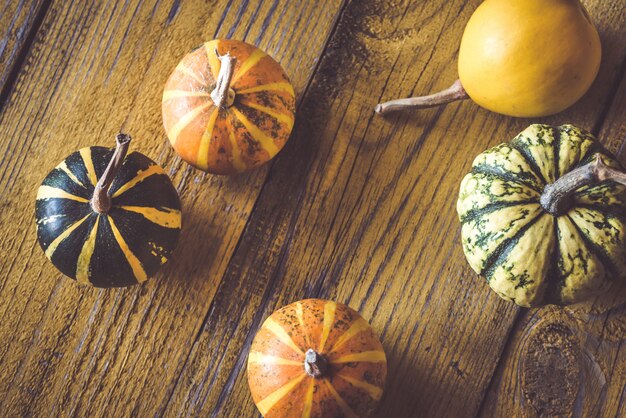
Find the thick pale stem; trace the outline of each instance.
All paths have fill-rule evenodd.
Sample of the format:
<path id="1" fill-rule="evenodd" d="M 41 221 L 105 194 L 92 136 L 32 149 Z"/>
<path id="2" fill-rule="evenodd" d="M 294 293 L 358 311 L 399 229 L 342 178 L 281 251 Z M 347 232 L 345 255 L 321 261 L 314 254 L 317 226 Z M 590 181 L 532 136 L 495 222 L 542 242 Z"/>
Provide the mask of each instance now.
<path id="1" fill-rule="evenodd" d="M 420 109 L 434 107 L 442 105 L 456 101 L 468 99 L 469 97 L 461 84 L 461 80 L 457 80 L 448 88 L 432 95 L 394 100 L 379 104 L 375 108 L 376 113 L 383 114 L 389 113 L 394 111 L 412 109 Z"/>
<path id="2" fill-rule="evenodd" d="M 107 213 L 111 207 L 111 198 L 108 193 L 110 187 L 123 163 L 131 141 L 130 135 L 121 133 L 116 136 L 116 148 L 110 161 L 102 176 L 97 182 L 91 202 L 92 209 L 101 214 Z"/>
<path id="3" fill-rule="evenodd" d="M 309 349 L 305 354 L 304 368 L 308 375 L 312 377 L 317 378 L 321 377 L 325 374 L 328 365 L 326 358 L 312 349 Z"/>
<path id="4" fill-rule="evenodd" d="M 215 89 L 209 94 L 217 107 L 225 108 L 229 107 L 233 104 L 235 96 L 234 92 L 230 87 L 231 80 L 234 72 L 236 62 L 236 58 L 228 53 L 220 56 L 217 50 L 215 52 L 221 64 Z"/>
<path id="5" fill-rule="evenodd" d="M 596 154 L 594 161 L 590 163 L 571 171 L 560 178 L 555 182 L 546 186 L 540 200 L 541 205 L 546 211 L 555 216 L 560 216 L 568 210 L 571 204 L 573 194 L 579 189 L 585 186 L 600 183 L 606 181 L 611 181 L 626 185 L 626 173 L 608 167 L 602 160 L 599 154 Z"/>

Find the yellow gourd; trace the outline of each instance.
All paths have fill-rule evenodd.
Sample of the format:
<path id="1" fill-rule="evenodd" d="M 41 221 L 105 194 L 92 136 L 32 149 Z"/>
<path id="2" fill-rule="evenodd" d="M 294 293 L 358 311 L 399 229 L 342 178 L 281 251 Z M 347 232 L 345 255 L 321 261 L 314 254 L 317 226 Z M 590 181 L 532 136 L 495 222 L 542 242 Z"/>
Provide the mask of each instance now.
<path id="1" fill-rule="evenodd" d="M 401 109 L 430 107 L 468 98 L 487 109 L 502 114 L 518 117 L 538 117 L 559 113 L 579 100 L 590 87 L 598 72 L 601 58 L 601 48 L 599 36 L 582 4 L 577 0 L 486 0 L 476 10 L 469 20 L 462 38 L 459 53 L 458 68 L 460 80 L 444 91 L 429 96 L 396 100 L 378 105 L 375 111 L 382 113 Z"/>

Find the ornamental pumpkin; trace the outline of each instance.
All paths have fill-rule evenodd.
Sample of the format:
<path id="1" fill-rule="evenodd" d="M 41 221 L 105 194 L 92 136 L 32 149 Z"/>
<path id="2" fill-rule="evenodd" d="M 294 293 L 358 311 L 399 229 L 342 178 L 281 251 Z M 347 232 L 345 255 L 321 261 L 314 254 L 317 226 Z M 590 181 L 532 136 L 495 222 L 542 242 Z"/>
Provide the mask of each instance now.
<path id="1" fill-rule="evenodd" d="M 267 418 L 310 417 L 366 417 L 375 409 L 382 395 L 386 377 L 386 358 L 382 345 L 366 320 L 346 305 L 319 299 L 307 299 L 287 305 L 273 313 L 264 323 L 254 339 L 249 353 L 247 370 L 248 380 L 254 401 L 262 415 Z"/>
<path id="2" fill-rule="evenodd" d="M 137 152 L 126 155 L 131 139 L 129 135 L 119 134 L 116 138 L 116 149 L 95 146 L 82 149 L 70 155 L 46 176 L 38 190 L 36 201 L 36 219 L 38 240 L 47 257 L 64 274 L 80 283 L 100 287 L 121 287 L 143 282 L 155 274 L 166 261 L 177 244 L 181 225 L 181 214 L 179 197 L 169 178 L 162 168 L 149 158 Z"/>
<path id="3" fill-rule="evenodd" d="M 475 159 L 471 171 L 462 181 L 457 209 L 462 225 L 463 250 L 472 268 L 486 279 L 491 288 L 504 298 L 525 307 L 533 307 L 548 304 L 572 304 L 604 291 L 612 281 L 626 277 L 626 177 L 617 161 L 592 135 L 571 125 L 555 127 L 536 124 L 529 127 L 507 144 L 502 144 L 484 152 Z"/>
<path id="4" fill-rule="evenodd" d="M 436 106 L 458 100 L 470 98 L 479 105 L 494 112 L 517 117 L 535 117 L 551 115 L 562 111 L 577 102 L 590 87 L 599 70 L 601 58 L 601 46 L 599 36 L 582 4 L 577 0 L 486 0 L 474 12 L 465 29 L 460 46 L 458 64 L 459 79 L 450 88 L 430 96 L 396 100 L 378 105 L 377 112 L 386 113 L 395 110 Z"/>
<path id="5" fill-rule="evenodd" d="M 182 159 L 199 169 L 216 174 L 233 174 L 255 168 L 273 158 L 285 145 L 293 127 L 295 115 L 295 95 L 294 90 L 281 66 L 271 57 L 261 50 L 244 42 L 233 40 L 213 40 L 198 47 L 184 57 L 167 81 L 163 95 L 162 110 L 164 126 L 172 146 Z"/>

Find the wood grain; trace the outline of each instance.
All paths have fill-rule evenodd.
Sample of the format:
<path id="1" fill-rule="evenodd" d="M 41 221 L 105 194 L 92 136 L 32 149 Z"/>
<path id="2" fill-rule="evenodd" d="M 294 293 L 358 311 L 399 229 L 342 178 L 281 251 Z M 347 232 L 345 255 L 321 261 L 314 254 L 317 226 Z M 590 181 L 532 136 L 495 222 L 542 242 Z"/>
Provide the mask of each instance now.
<path id="1" fill-rule="evenodd" d="M 447 416 L 515 416 L 559 413 L 624 415 L 625 358 L 623 350 L 625 290 L 617 290 L 603 299 L 567 309 L 522 310 L 498 298 L 467 266 L 461 248 L 455 207 L 459 184 L 477 153 L 512 137 L 534 120 L 513 119 L 489 113 L 468 101 L 441 108 L 381 117 L 372 113 L 376 102 L 446 88 L 456 77 L 457 51 L 463 28 L 480 0 L 421 1 L 259 0 L 153 0 L 54 2 L 40 16 L 40 28 L 17 50 L 16 69 L 0 114 L 0 229 L 0 408 L 6 416 L 258 416 L 246 383 L 245 362 L 249 346 L 262 321 L 276 308 L 305 297 L 331 298 L 357 309 L 381 336 L 389 364 L 388 382 L 378 417 Z M 167 167 L 182 197 L 184 236 L 171 264 L 144 286 L 118 290 L 82 289 L 52 268 L 36 244 L 33 210 L 36 188 L 47 172 L 73 150 L 90 145 L 110 145 L 120 127 L 134 136 L 134 147 Z M 161 124 L 160 99 L 163 84 L 180 58 L 194 46 L 217 36 L 244 39 L 265 49 L 285 67 L 297 92 L 299 106 L 293 136 L 274 164 L 243 176 L 224 178 L 201 174 L 186 165 L 172 153 Z M 619 2 L 583 1 L 601 33 L 604 52 L 600 75 L 587 95 L 570 110 L 539 122 L 575 124 L 594 131 L 615 151 L 625 136 L 626 83 L 623 8 Z M 14 21 L 39 26 L 24 10 Z M 0 34 L 11 20 L 2 14 Z"/>
<path id="2" fill-rule="evenodd" d="M 378 416 L 469 416 L 477 412 L 519 309 L 498 299 L 467 267 L 459 245 L 458 224 L 454 210 L 458 185 L 475 155 L 490 146 L 511 138 L 531 122 L 496 116 L 467 103 L 382 119 L 371 114 L 374 105 L 382 99 L 445 88 L 455 76 L 456 48 L 465 22 L 479 2 L 414 3 L 365 1 L 348 5 L 303 104 L 293 140 L 276 162 L 218 292 L 202 333 L 192 351 L 168 410 L 173 413 L 201 399 L 204 404 L 196 413 L 212 411 L 214 416 L 254 415 L 254 408 L 248 395 L 243 366 L 251 339 L 265 316 L 278 307 L 304 297 L 325 297 L 345 302 L 365 315 L 382 336 L 389 357 L 390 379 Z M 624 56 L 623 48 L 614 48 L 606 55 L 602 74 L 590 95 L 569 111 L 543 121 L 558 124 L 572 121 L 591 130 L 601 118 Z M 614 33 L 620 24 L 609 16 L 598 25 Z M 590 9 L 600 17 L 608 9 L 599 2 L 587 2 Z"/>
<path id="3" fill-rule="evenodd" d="M 161 90 L 169 74 L 183 55 L 197 44 L 217 36 L 230 36 L 256 43 L 283 64 L 300 96 L 307 86 L 341 6 L 341 1 L 318 2 L 317 7 L 286 1 L 233 2 L 224 0 L 206 3 L 201 1 L 53 2 L 32 47 L 0 119 L 0 187 L 7 199 L 2 202 L 0 252 L 13 255 L 0 261 L 0 404 L 5 415 L 30 415 L 45 411 L 49 416 L 62 415 L 95 416 L 101 415 L 160 414 L 165 408 L 193 342 L 208 311 L 213 296 L 267 174 L 267 168 L 236 178 L 219 178 L 199 174 L 174 157 L 161 126 Z M 35 190 L 44 175 L 70 152 L 88 145 L 113 145 L 113 136 L 122 127 L 134 136 L 134 147 L 167 167 L 181 195 L 184 213 L 182 241 L 174 258 L 162 274 L 144 286 L 123 290 L 105 291 L 80 287 L 63 277 L 47 263 L 36 242 L 33 219 Z"/>
<path id="4" fill-rule="evenodd" d="M 29 1 L 23 0 L 15 1 L 7 0 L 0 7 L 0 109 L 10 92 L 14 80 L 21 69 L 23 61 L 47 11 L 49 2 L 41 0 Z"/>

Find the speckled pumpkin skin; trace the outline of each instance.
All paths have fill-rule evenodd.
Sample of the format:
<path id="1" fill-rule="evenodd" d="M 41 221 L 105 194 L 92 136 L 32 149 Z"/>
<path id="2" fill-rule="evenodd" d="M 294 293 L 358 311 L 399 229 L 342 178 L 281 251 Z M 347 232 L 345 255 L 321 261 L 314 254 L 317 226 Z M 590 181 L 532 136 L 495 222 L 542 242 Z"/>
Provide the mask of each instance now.
<path id="1" fill-rule="evenodd" d="M 462 181 L 457 209 L 462 225 L 462 236 L 464 252 L 472 268 L 486 278 L 491 288 L 504 298 L 525 307 L 533 307 L 551 303 L 564 305 L 581 301 L 606 290 L 612 281 L 626 277 L 626 187 L 610 181 L 579 189 L 575 194 L 571 209 L 560 216 L 552 216 L 538 203 L 545 186 L 573 169 L 591 162 L 597 153 L 610 168 L 622 169 L 614 157 L 590 134 L 570 125 L 555 127 L 544 125 L 531 125 L 508 144 L 502 144 L 484 152 L 475 159 L 471 172 Z"/>
<path id="2" fill-rule="evenodd" d="M 346 305 L 319 299 L 307 299 L 286 306 L 276 311 L 266 320 L 253 341 L 248 360 L 248 381 L 255 403 L 265 418 L 312 417 L 326 418 L 339 417 L 367 417 L 376 407 L 382 395 L 386 377 L 387 367 L 385 354 L 382 345 L 366 320 Z M 305 352 L 310 348 L 325 356 L 329 363 L 328 373 L 319 378 L 313 378 L 306 373 L 304 367 Z"/>
<path id="3" fill-rule="evenodd" d="M 176 152 L 188 163 L 202 170 L 217 174 L 234 174 L 258 167 L 272 158 L 282 149 L 289 137 L 293 127 L 295 115 L 295 93 L 283 69 L 273 58 L 254 46 L 235 40 L 212 40 L 195 49 L 184 57 L 169 78 L 165 86 L 162 102 L 162 113 L 164 126 L 170 141 Z M 217 108 L 210 96 L 215 87 L 221 64 L 215 53 L 216 49 L 221 56 L 229 53 L 237 59 L 230 86 L 236 94 L 233 105 L 227 108 Z"/>

